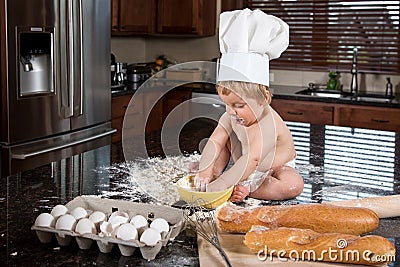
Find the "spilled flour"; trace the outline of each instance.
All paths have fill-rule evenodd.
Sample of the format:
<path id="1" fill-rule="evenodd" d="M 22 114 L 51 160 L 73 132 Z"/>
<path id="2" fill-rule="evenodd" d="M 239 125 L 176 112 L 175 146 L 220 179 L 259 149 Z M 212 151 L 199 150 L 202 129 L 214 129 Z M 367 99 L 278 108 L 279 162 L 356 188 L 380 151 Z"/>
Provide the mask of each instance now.
<path id="1" fill-rule="evenodd" d="M 179 194 L 176 187 L 176 182 L 181 178 L 189 174 L 189 166 L 191 162 L 196 162 L 200 160 L 200 154 L 192 154 L 188 155 L 170 156 L 163 158 L 157 157 L 144 159 L 140 159 L 133 161 L 126 162 L 123 166 L 131 181 L 139 186 L 141 190 L 162 203 L 168 204 L 172 204 L 179 200 Z"/>

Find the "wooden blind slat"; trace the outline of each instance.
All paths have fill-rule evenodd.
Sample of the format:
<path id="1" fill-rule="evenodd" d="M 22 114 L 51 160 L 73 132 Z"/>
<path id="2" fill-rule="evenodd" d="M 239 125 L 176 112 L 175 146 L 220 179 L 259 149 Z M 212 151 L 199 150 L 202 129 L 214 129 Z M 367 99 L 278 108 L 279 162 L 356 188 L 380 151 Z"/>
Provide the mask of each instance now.
<path id="1" fill-rule="evenodd" d="M 269 0 L 249 0 L 244 2 L 245 6 L 251 9 L 260 9 L 265 12 L 283 19 L 290 27 L 290 43 L 288 48 L 279 59 L 271 61 L 271 67 L 291 69 L 322 70 L 331 70 L 332 68 L 348 70 L 351 66 L 352 50 L 356 46 L 359 50 L 359 72 L 376 73 L 400 74 L 400 38 L 399 21 L 400 1 L 380 1 L 334 0 L 315 1 L 311 0 L 291 1 Z"/>

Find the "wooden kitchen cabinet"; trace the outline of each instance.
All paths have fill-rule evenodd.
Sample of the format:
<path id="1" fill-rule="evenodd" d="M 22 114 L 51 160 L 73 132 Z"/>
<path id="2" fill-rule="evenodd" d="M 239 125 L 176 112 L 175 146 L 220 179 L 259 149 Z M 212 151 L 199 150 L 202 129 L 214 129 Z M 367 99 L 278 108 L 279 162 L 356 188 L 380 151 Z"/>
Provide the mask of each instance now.
<path id="1" fill-rule="evenodd" d="M 113 36 L 134 35 L 160 34 L 198 36 L 208 36 L 215 35 L 216 19 L 216 0 L 112 0 L 111 5 L 111 33 Z"/>
<path id="2" fill-rule="evenodd" d="M 299 101 L 295 100 L 273 99 L 271 103 L 272 108 L 274 108 L 282 118 L 283 120 L 299 122 L 305 122 L 315 124 L 328 124 L 332 125 L 333 123 L 334 107 L 326 103 L 319 102 Z"/>
<path id="3" fill-rule="evenodd" d="M 112 136 L 112 143 L 120 142 L 122 139 L 122 129 L 124 132 L 124 138 L 135 137 L 143 135 L 143 131 L 145 128 L 145 133 L 150 133 L 159 131 L 163 128 L 163 123 L 170 112 L 177 106 L 191 98 L 191 91 L 181 90 L 173 90 L 163 95 L 159 101 L 160 91 L 147 91 L 140 93 L 135 93 L 133 102 L 131 100 L 133 95 L 112 96 L 112 127 L 118 131 Z M 173 127 L 186 123 L 189 117 L 189 105 L 181 105 L 179 112 L 175 113 L 172 123 Z M 123 128 L 124 117 L 128 117 L 129 123 Z"/>
<path id="4" fill-rule="evenodd" d="M 156 15 L 156 0 L 112 0 L 111 5 L 111 31 L 112 35 L 120 35 L 143 34 L 149 34 L 154 33 L 155 29 Z"/>
<path id="5" fill-rule="evenodd" d="M 164 34 L 184 34 L 202 36 L 208 36 L 215 35 L 216 19 L 216 0 L 157 0 L 157 33 Z"/>
<path id="6" fill-rule="evenodd" d="M 340 105 L 335 108 L 334 123 L 336 125 L 353 127 L 375 129 L 377 130 L 400 131 L 400 110 L 395 108 L 373 107 L 358 107 L 344 105 Z"/>
<path id="7" fill-rule="evenodd" d="M 112 135 L 112 143 L 120 142 L 122 139 L 122 131 L 124 131 L 124 138 L 134 137 L 143 134 L 143 125 L 144 121 L 143 114 L 143 99 L 142 95 L 135 95 L 135 101 L 131 102 L 132 96 L 134 95 L 124 95 L 120 96 L 116 96 L 112 97 L 112 128 L 117 129 L 117 132 Z M 130 121 L 123 130 L 123 124 L 125 117 Z"/>
<path id="8" fill-rule="evenodd" d="M 156 91 L 154 92 L 149 91 L 144 93 L 145 117 L 146 129 L 146 133 L 149 133 L 160 130 L 162 126 L 162 114 L 163 112 L 162 107 L 163 109 L 162 98 L 161 100 L 157 100 L 161 93 Z M 149 115 L 148 117 L 146 116 Z"/>
<path id="9" fill-rule="evenodd" d="M 302 122 L 314 124 L 330 125 L 380 130 L 384 130 L 400 132 L 400 123 L 399 108 L 388 108 L 384 107 L 353 105 L 330 103 L 308 101 L 277 99 L 273 99 L 271 105 L 280 115 L 283 119 L 287 121 Z"/>

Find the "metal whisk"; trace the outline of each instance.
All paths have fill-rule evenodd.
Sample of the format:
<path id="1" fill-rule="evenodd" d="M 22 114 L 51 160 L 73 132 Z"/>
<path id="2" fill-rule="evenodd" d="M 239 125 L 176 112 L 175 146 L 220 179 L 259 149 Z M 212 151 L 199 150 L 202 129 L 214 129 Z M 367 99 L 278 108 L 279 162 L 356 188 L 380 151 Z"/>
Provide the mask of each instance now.
<path id="1" fill-rule="evenodd" d="M 192 204 L 185 206 L 185 215 L 187 226 L 193 230 L 204 239 L 206 240 L 216 248 L 224 260 L 228 267 L 233 267 L 229 259 L 225 252 L 222 248 L 219 241 L 217 233 L 217 227 L 215 219 L 213 210 L 208 209 L 204 208 L 206 202 L 202 199 L 197 199 Z"/>

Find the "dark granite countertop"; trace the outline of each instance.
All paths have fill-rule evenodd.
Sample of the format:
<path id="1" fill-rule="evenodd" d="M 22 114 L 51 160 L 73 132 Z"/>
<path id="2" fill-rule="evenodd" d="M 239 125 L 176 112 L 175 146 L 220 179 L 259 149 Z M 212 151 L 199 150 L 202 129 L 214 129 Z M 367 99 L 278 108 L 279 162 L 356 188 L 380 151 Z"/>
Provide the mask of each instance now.
<path id="1" fill-rule="evenodd" d="M 51 165 L 47 165 L 21 174 L 3 178 L 0 190 L 0 210 L 3 215 L 0 225 L 0 265 L 5 266 L 171 266 L 199 266 L 196 238 L 191 231 L 185 231 L 160 251 L 155 260 L 149 262 L 141 258 L 140 253 L 136 251 L 132 257 L 122 257 L 117 249 L 108 254 L 101 253 L 95 245 L 88 250 L 80 250 L 75 242 L 68 247 L 60 247 L 55 241 L 48 244 L 40 243 L 34 232 L 30 229 L 36 217 L 42 212 L 48 212 L 57 204 L 64 204 L 80 195 L 96 195 L 109 198 L 143 202 L 152 201 L 149 197 L 136 191 L 132 180 L 120 164 L 124 159 L 121 144 L 113 144 Z M 362 129 L 287 122 L 294 136 L 297 153 L 297 168 L 304 178 L 305 186 L 303 193 L 295 199 L 287 201 L 292 204 L 331 201 L 400 194 L 400 133 Z M 179 140 L 180 150 L 191 153 L 197 150 L 199 141 L 209 136 L 215 124 L 199 119 L 181 131 Z M 396 246 L 397 252 L 396 261 L 389 266 L 400 266 L 400 217 L 380 219 L 379 227 L 373 233 L 386 237 Z M 147 149 L 150 156 L 163 156 L 159 132 L 147 135 Z M 263 205 L 274 205 L 280 202 L 262 202 Z"/>

